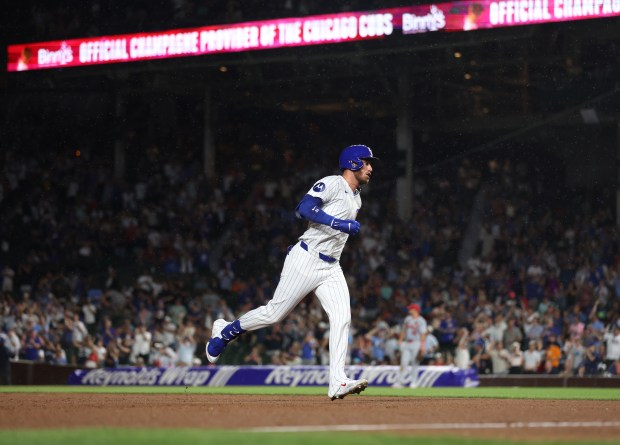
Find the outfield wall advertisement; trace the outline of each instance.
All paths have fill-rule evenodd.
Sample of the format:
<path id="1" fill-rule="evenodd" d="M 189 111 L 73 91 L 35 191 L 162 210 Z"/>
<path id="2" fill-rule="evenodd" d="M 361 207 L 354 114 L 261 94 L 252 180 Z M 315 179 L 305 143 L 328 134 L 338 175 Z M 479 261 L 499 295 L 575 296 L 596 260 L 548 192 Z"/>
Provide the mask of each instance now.
<path id="1" fill-rule="evenodd" d="M 216 367 L 201 367 L 141 368 L 130 367 L 101 369 L 78 369 L 70 375 L 68 384 L 73 385 L 104 386 L 208 386 L 212 387 L 235 386 L 327 386 L 329 382 L 329 367 L 325 366 L 220 366 Z M 420 366 L 417 370 L 417 383 L 419 387 L 474 387 L 479 385 L 478 373 L 472 369 L 464 370 L 451 366 Z M 398 380 L 399 366 L 349 366 L 346 371 L 348 376 L 353 379 L 366 378 L 371 386 L 390 386 Z M 405 384 L 409 384 L 412 379 L 410 374 L 405 377 Z"/>
<path id="2" fill-rule="evenodd" d="M 64 68 L 112 63 L 130 62 L 221 53 L 338 43 L 363 40 L 386 39 L 394 35 L 411 35 L 423 33 L 449 31 L 465 31 L 513 26 L 620 16 L 620 0 L 470 0 L 376 10 L 248 22 L 155 32 L 8 45 L 8 72 L 54 68 Z"/>

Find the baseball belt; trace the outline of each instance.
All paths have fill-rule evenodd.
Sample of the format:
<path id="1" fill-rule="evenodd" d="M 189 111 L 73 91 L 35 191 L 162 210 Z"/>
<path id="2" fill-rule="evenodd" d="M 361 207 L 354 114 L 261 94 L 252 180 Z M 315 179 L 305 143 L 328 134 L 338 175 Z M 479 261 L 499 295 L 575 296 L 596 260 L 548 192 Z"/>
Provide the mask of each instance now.
<path id="1" fill-rule="evenodd" d="M 337 259 L 319 252 L 315 252 L 314 250 L 310 250 L 307 244 L 303 241 L 300 241 L 300 246 L 305 250 L 310 253 L 318 253 L 319 258 L 324 261 L 330 263 L 338 262 L 337 261 Z"/>

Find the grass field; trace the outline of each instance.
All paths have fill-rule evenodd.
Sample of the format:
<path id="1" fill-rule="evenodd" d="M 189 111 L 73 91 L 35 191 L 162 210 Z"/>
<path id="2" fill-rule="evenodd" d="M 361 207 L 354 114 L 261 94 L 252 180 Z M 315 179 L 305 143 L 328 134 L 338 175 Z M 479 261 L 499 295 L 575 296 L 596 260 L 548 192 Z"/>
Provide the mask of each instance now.
<path id="1" fill-rule="evenodd" d="M 364 396 L 423 397 L 473 398 L 543 399 L 564 400 L 615 400 L 620 401 L 620 389 L 596 388 L 514 387 L 452 388 L 445 387 L 441 388 L 395 389 L 387 387 L 370 387 L 364 392 Z M 147 394 L 248 394 L 291 395 L 325 395 L 325 387 L 271 387 L 263 386 L 215 387 L 181 387 L 177 386 L 161 387 L 132 387 L 66 386 L 0 386 L 0 393 L 6 392 L 17 393 L 100 393 Z"/>
<path id="2" fill-rule="evenodd" d="M 184 445 L 217 445 L 221 444 L 232 445 L 264 445 L 287 444 L 312 445 L 410 445 L 414 444 L 435 445 L 532 445 L 533 441 L 507 441 L 503 439 L 487 439 L 473 438 L 409 436 L 388 434 L 315 433 L 288 433 L 250 434 L 238 432 L 186 429 L 163 430 L 127 429 L 77 429 L 72 430 L 12 431 L 0 433 L 0 444 L 15 445 L 27 444 L 36 445 L 62 445 L 73 444 L 96 445 L 120 444 L 143 445 L 167 445 L 171 444 Z M 594 439 L 590 441 L 547 441 L 534 443 L 548 445 L 572 444 L 585 445 L 598 445 L 617 444 L 619 441 L 603 441 Z"/>
<path id="3" fill-rule="evenodd" d="M 106 444 L 157 445 L 213 444 L 255 445 L 282 444 L 359 445 L 387 444 L 391 445 L 410 444 L 438 445 L 473 444 L 487 445 L 532 444 L 532 440 L 512 440 L 469 437 L 457 438 L 454 431 L 444 437 L 437 436 L 401 435 L 393 433 L 367 432 L 360 433 L 342 432 L 299 432 L 265 433 L 186 428 L 170 429 L 86 428 L 60 429 L 28 430 L 8 429 L 0 430 L 0 445 L 20 445 L 24 444 L 59 445 L 81 444 L 90 445 Z M 361 397 L 367 396 L 461 398 L 504 398 L 508 399 L 593 400 L 620 401 L 620 389 L 576 388 L 437 388 L 395 390 L 391 388 L 373 387 L 367 390 Z M 226 387 L 219 388 L 197 387 L 105 387 L 49 386 L 42 387 L 12 386 L 0 388 L 0 399 L 3 393 L 64 393 L 161 394 L 234 394 L 257 395 L 273 394 L 280 395 L 325 395 L 325 389 L 314 387 Z M 533 443 L 548 445 L 557 444 L 585 445 L 590 444 L 620 444 L 620 437 L 616 440 L 600 440 L 593 436 L 592 440 L 561 441 L 552 439 Z M 620 421 L 620 402 L 618 408 Z"/>

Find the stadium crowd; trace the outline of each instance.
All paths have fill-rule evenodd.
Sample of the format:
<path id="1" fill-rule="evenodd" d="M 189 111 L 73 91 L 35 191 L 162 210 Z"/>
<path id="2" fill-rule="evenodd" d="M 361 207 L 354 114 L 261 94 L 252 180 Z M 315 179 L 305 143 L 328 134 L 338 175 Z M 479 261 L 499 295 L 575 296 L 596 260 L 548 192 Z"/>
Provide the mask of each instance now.
<path id="1" fill-rule="evenodd" d="M 295 205 L 318 175 L 331 173 L 311 164 L 312 153 L 285 150 L 287 144 L 274 138 L 274 146 L 255 144 L 244 150 L 246 162 L 221 171 L 216 179 L 208 182 L 192 156 L 182 156 L 151 145 L 132 176 L 117 182 L 109 165 L 43 151 L 34 156 L 9 147 L 2 155 L 0 254 L 1 277 L 0 322 L 2 347 L 11 359 L 94 367 L 207 365 L 204 349 L 214 319 L 232 319 L 271 298 L 287 246 L 295 242 L 304 225 L 294 214 Z M 348 361 L 352 364 L 399 364 L 398 335 L 410 302 L 417 302 L 430 326 L 424 363 L 475 367 L 479 373 L 529 373 L 579 375 L 616 375 L 620 370 L 620 265 L 618 228 L 609 208 L 587 194 L 560 193 L 545 186 L 544 174 L 521 160 L 482 158 L 464 159 L 438 173 L 419 174 L 415 179 L 413 214 L 407 219 L 399 218 L 394 197 L 386 198 L 386 189 L 373 182 L 365 192 L 361 235 L 350 240 L 341 262 L 351 290 L 352 324 Z M 309 295 L 282 324 L 259 330 L 231 344 L 221 364 L 326 364 L 329 324 L 317 300 Z M 466 258 L 459 255 L 468 238 L 476 246 Z M 276 162 L 281 168 L 267 174 L 265 165 Z M 475 207 L 481 224 L 471 226 Z"/>

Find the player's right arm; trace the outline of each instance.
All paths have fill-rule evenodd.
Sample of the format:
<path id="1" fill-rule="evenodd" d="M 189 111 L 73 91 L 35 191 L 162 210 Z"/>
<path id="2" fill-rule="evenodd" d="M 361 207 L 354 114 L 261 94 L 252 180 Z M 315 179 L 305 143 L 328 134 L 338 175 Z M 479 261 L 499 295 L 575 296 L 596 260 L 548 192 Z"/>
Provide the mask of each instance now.
<path id="1" fill-rule="evenodd" d="M 328 214 L 322 210 L 323 203 L 322 199 L 307 193 L 296 208 L 296 215 L 301 218 L 304 218 L 310 221 L 329 226 L 344 233 L 355 235 L 359 233 L 360 227 L 359 221 L 351 220 L 345 220 L 336 218 Z"/>

